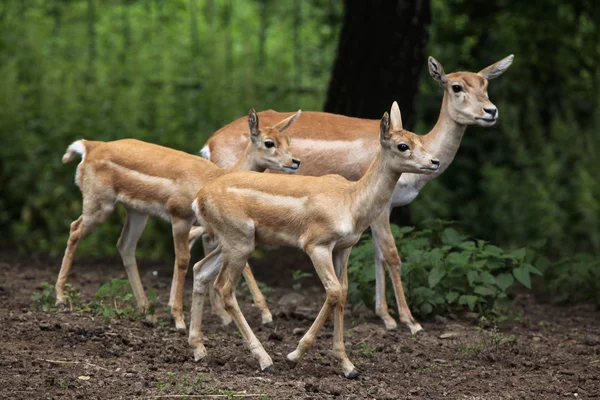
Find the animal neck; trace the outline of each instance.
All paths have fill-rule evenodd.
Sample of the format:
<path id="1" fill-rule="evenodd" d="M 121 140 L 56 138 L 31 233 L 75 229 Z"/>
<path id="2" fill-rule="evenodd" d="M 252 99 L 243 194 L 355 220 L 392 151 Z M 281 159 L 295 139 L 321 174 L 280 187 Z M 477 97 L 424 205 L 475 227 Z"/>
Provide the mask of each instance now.
<path id="1" fill-rule="evenodd" d="M 423 144 L 426 150 L 440 161 L 440 167 L 436 173 L 429 175 L 419 174 L 416 179 L 426 182 L 438 176 L 446 170 L 453 160 L 460 146 L 464 133 L 466 129 L 466 125 L 460 124 L 452 119 L 448 111 L 448 102 L 447 95 L 445 92 L 440 113 L 437 123 L 430 132 L 422 137 Z"/>
<path id="2" fill-rule="evenodd" d="M 253 171 L 258 172 L 264 172 L 265 168 L 260 167 L 256 161 L 257 159 L 252 141 L 249 141 L 247 146 L 242 154 L 236 163 L 232 167 L 228 169 L 228 172 Z"/>
<path id="3" fill-rule="evenodd" d="M 355 232 L 363 232 L 373 220 L 378 217 L 388 204 L 393 193 L 396 184 L 401 175 L 398 169 L 392 167 L 392 161 L 384 149 L 380 148 L 366 172 L 361 179 L 354 183 L 350 194 L 351 204 L 351 208 L 354 218 Z"/>

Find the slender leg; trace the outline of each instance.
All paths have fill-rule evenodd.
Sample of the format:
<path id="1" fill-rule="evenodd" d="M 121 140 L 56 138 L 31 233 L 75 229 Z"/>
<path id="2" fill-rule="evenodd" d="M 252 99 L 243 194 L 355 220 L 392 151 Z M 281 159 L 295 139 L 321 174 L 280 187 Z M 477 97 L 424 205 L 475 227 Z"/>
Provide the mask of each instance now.
<path id="1" fill-rule="evenodd" d="M 82 239 L 94 229 L 98 225 L 105 221 L 107 217 L 111 214 L 114 209 L 114 204 L 109 203 L 105 204 L 98 202 L 87 201 L 84 197 L 83 212 L 81 216 L 71 224 L 69 237 L 58 278 L 55 287 L 57 300 L 56 301 L 56 306 L 65 307 L 64 287 L 68 275 L 72 265 L 74 255 Z"/>
<path id="2" fill-rule="evenodd" d="M 216 293 L 214 287 L 210 284 L 209 291 L 210 300 L 211 308 L 211 313 L 220 317 L 222 324 L 226 326 L 232 323 L 232 318 L 226 311 L 224 307 L 223 303 L 221 299 Z M 202 236 L 202 241 L 204 250 L 204 254 L 208 254 L 216 248 L 217 244 L 216 240 L 212 238 L 207 235 Z"/>
<path id="3" fill-rule="evenodd" d="M 250 291 L 252 295 L 255 306 L 260 310 L 261 314 L 262 324 L 266 326 L 273 326 L 273 320 L 272 315 L 268 307 L 266 300 L 263 295 L 259 288 L 248 263 L 247 262 L 243 271 L 243 275 Z"/>
<path id="4" fill-rule="evenodd" d="M 386 278 L 385 274 L 386 264 L 383 251 L 381 245 L 382 238 L 381 237 L 381 232 L 385 232 L 385 224 L 389 225 L 389 211 L 384 211 L 377 220 L 376 220 L 371 224 L 372 238 L 374 250 L 374 259 L 376 283 L 376 304 L 375 309 L 376 313 L 383 321 L 386 329 L 393 330 L 397 328 L 397 323 L 389 313 L 386 297 Z"/>
<path id="5" fill-rule="evenodd" d="M 347 264 L 352 247 L 338 252 L 334 252 L 333 257 L 334 265 L 336 274 L 340 282 L 342 289 L 341 299 L 334 309 L 334 325 L 333 348 L 333 353 L 342 366 L 344 374 L 347 378 L 352 379 L 357 377 L 361 374 L 354 366 L 346 354 L 344 340 L 344 309 L 348 291 Z"/>
<path id="6" fill-rule="evenodd" d="M 244 248 L 240 248 L 240 242 L 237 242 L 234 249 L 230 250 L 225 248 L 226 244 L 222 243 L 223 249 L 223 262 L 221 270 L 215 282 L 214 286 L 218 294 L 222 299 L 226 310 L 231 316 L 241 333 L 247 346 L 253 355 L 259 362 L 261 370 L 265 372 L 270 372 L 274 370 L 272 359 L 267 353 L 262 345 L 249 326 L 240 309 L 234 294 L 235 287 L 244 268 L 247 260 L 254 248 L 253 243 L 251 247 L 246 247 L 247 243 L 244 243 Z"/>
<path id="7" fill-rule="evenodd" d="M 401 280 L 401 260 L 398 254 L 389 223 L 389 211 L 380 216 L 371 226 L 374 238 L 377 237 L 377 242 L 374 241 L 378 248 L 376 252 L 381 252 L 389 271 L 393 286 L 400 320 L 410 329 L 412 334 L 415 334 L 423 329 L 419 323 L 414 319 L 407 304 Z M 387 305 L 385 305 L 385 287 L 383 286 L 382 294 L 377 290 L 377 296 L 382 295 L 381 302 L 385 306 L 377 310 L 378 315 L 382 316 L 383 311 L 387 312 Z M 385 277 L 376 275 L 378 286 L 380 282 L 385 282 Z"/>
<path id="8" fill-rule="evenodd" d="M 198 361 L 204 358 L 207 354 L 206 350 L 203 344 L 202 333 L 202 324 L 204 300 L 208 288 L 220 271 L 222 263 L 222 258 L 221 249 L 217 248 L 193 266 L 194 280 L 189 337 L 188 342 L 194 353 L 194 360 Z"/>
<path id="9" fill-rule="evenodd" d="M 316 340 L 316 335 L 332 312 L 334 308 L 338 306 L 342 298 L 342 288 L 336 276 L 332 259 L 331 251 L 325 247 L 316 247 L 307 249 L 307 253 L 311 259 L 316 271 L 324 286 L 326 291 L 326 299 L 324 304 L 317 317 L 310 328 L 299 342 L 296 350 L 291 353 L 287 356 L 288 365 L 293 368 L 303 357 L 308 349 L 313 345 Z M 349 378 L 351 371 L 345 370 L 344 373 Z M 337 325 L 337 319 L 333 322 Z"/>
<path id="10" fill-rule="evenodd" d="M 193 223 L 189 220 L 172 217 L 173 233 L 175 249 L 175 261 L 174 274 L 171 295 L 171 313 L 175 321 L 176 329 L 185 330 L 186 326 L 183 315 L 183 294 L 185 279 L 190 259 L 190 252 L 188 242 L 189 232 Z"/>
<path id="11" fill-rule="evenodd" d="M 137 262 L 135 256 L 135 251 L 140 237 L 146 225 L 148 219 L 147 215 L 126 207 L 127 216 L 126 221 L 119 239 L 117 245 L 120 254 L 139 309 L 145 312 L 149 305 L 140 277 Z M 148 315 L 146 319 L 152 322 L 156 322 L 156 317 L 152 315 Z"/>

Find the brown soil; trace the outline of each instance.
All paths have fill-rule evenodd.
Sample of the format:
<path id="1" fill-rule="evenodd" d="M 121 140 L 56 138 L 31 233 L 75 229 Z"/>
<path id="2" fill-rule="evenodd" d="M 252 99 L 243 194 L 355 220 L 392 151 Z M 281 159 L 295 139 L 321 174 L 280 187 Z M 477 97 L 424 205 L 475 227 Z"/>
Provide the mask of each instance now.
<path id="1" fill-rule="evenodd" d="M 44 313 L 31 311 L 31 295 L 42 281 L 55 282 L 60 260 L 5 255 L 0 256 L 0 398 L 12 399 L 97 398 L 152 398 L 190 394 L 192 398 L 260 398 L 283 399 L 395 399 L 399 398 L 504 399 L 600 398 L 600 313 L 588 306 L 560 307 L 538 304 L 530 297 L 520 296 L 515 301 L 515 316 L 523 316 L 509 322 L 483 322 L 466 318 L 424 321 L 425 333 L 412 337 L 406 329 L 390 332 L 384 330 L 381 323 L 368 311 L 348 313 L 346 320 L 346 346 L 350 357 L 362 374 L 356 381 L 342 378 L 339 366 L 330 355 L 332 326 L 326 325 L 314 347 L 296 369 L 290 370 L 284 361 L 286 354 L 293 350 L 300 336 L 294 329 L 309 327 L 322 299 L 321 288 L 303 288 L 297 292 L 304 294 L 299 304 L 277 304 L 280 298 L 291 291 L 291 285 L 276 288 L 269 296 L 276 327 L 271 329 L 261 327 L 259 313 L 243 300 L 243 309 L 251 325 L 274 360 L 277 371 L 273 374 L 262 374 L 235 329 L 220 326 L 216 318 L 208 314 L 204 324 L 208 358 L 198 363 L 193 362 L 186 336 L 172 329 L 166 310 L 159 310 L 161 323 L 153 327 L 141 322 L 114 320 L 108 324 L 89 313 L 72 312 Z M 126 277 L 117 257 L 109 260 L 79 259 L 73 267 L 70 282 L 88 298 L 105 282 L 114 277 Z M 157 289 L 161 302 L 166 302 L 170 285 L 170 267 L 154 262 L 142 262 L 141 269 L 144 283 Z M 281 281 L 277 276 L 264 276 L 273 285 Z M 185 297 L 188 304 L 191 282 L 189 278 Z"/>

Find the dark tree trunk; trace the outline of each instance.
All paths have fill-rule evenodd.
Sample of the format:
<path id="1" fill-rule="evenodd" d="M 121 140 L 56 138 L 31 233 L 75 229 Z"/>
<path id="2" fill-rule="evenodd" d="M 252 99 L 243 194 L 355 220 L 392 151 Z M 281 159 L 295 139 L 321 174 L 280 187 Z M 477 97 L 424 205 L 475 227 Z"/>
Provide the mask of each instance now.
<path id="1" fill-rule="evenodd" d="M 428 39 L 428 26 L 431 21 L 430 0 L 381 0 L 361 1 L 345 0 L 344 20 L 324 111 L 355 117 L 378 119 L 389 109 L 394 100 L 398 101 L 402 114 L 404 125 L 407 129 L 412 129 L 416 121 L 415 104 L 421 74 L 426 65 L 426 50 Z M 391 221 L 403 225 L 410 224 L 410 215 L 406 206 L 393 211 Z"/>
<path id="2" fill-rule="evenodd" d="M 364 118 L 378 119 L 389 109 L 394 100 L 398 101 L 402 113 L 404 125 L 409 129 L 415 124 L 415 102 L 421 73 L 426 65 L 426 49 L 428 38 L 428 26 L 431 20 L 429 0 L 382 0 L 360 1 L 345 0 L 344 20 L 335 62 L 324 109 L 328 112 Z"/>

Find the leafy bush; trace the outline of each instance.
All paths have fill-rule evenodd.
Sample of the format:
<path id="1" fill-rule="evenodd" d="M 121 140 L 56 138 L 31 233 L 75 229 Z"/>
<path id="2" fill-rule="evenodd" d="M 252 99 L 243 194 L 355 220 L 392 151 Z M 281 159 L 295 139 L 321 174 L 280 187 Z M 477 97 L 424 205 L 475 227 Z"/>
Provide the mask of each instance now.
<path id="1" fill-rule="evenodd" d="M 420 229 L 393 226 L 393 232 L 400 255 L 403 256 L 402 279 L 409 304 L 420 314 L 430 314 L 435 312 L 460 310 L 468 307 L 472 311 L 484 312 L 493 308 L 497 301 L 507 298 L 508 292 L 516 282 L 529 289 L 532 287 L 532 275 L 543 275 L 535 265 L 547 266 L 547 259 L 538 255 L 534 250 L 523 248 L 507 251 L 480 239 L 473 239 L 460 233 L 447 222 L 435 221 L 424 224 Z M 349 263 L 349 298 L 353 304 L 363 303 L 372 306 L 375 282 L 372 241 L 367 236 L 364 241 L 353 249 Z M 387 284 L 388 296 L 393 301 L 391 285 Z"/>
<path id="2" fill-rule="evenodd" d="M 586 254 L 580 254 L 573 257 L 566 258 L 561 260 L 545 270 L 545 280 L 547 289 L 556 303 L 593 302 L 596 306 L 600 308 L 600 259 Z"/>

